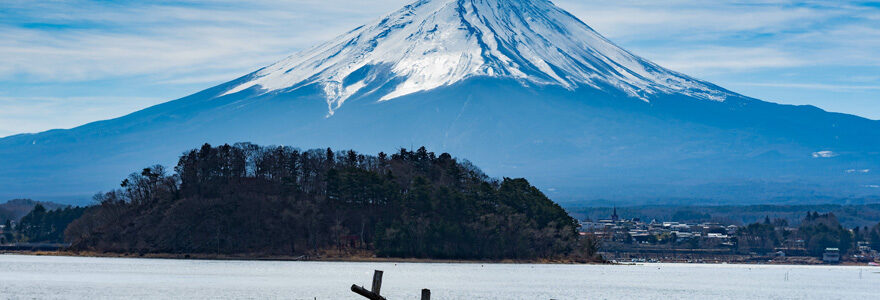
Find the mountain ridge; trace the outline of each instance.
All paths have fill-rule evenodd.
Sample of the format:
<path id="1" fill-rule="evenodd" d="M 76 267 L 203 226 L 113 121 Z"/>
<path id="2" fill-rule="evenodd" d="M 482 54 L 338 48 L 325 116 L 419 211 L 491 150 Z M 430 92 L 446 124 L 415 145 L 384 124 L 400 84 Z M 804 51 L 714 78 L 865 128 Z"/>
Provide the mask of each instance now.
<path id="1" fill-rule="evenodd" d="M 448 0 L 418 1 L 365 26 L 361 26 L 330 41 L 298 53 L 254 73 L 252 79 L 229 90 L 223 96 L 254 88 L 264 92 L 295 89 L 313 83 L 322 85 L 331 114 L 349 98 L 359 93 L 370 94 L 390 84 L 391 91 L 377 96 L 382 101 L 451 84 L 475 76 L 510 78 L 537 85 L 559 85 L 569 89 L 584 85 L 598 88 L 601 83 L 647 101 L 647 95 L 658 93 L 685 93 L 699 98 L 722 101 L 732 93 L 712 85 L 666 69 L 632 54 L 607 40 L 577 18 L 546 1 Z"/>
<path id="2" fill-rule="evenodd" d="M 620 49 L 576 18 L 546 1 L 445 0 L 415 2 L 423 6 L 405 8 L 376 21 L 293 57 L 303 63 L 290 63 L 290 58 L 229 82 L 119 118 L 91 123 L 77 128 L 0 138 L 0 187 L 0 197 L 76 197 L 80 199 L 112 187 L 131 170 L 158 163 L 173 165 L 180 151 L 202 145 L 242 142 L 291 145 L 306 148 L 360 149 L 369 153 L 392 152 L 397 147 L 425 146 L 472 160 L 489 173 L 528 178 L 555 200 L 568 202 L 610 199 L 639 202 L 660 199 L 718 199 L 719 203 L 770 201 L 775 198 L 824 195 L 835 198 L 859 197 L 878 194 L 880 162 L 880 122 L 850 115 L 829 113 L 815 107 L 782 105 L 750 98 L 663 68 Z M 524 71 L 525 61 L 604 62 L 601 55 L 584 50 L 558 51 L 544 44 L 530 45 L 532 53 L 557 51 L 569 57 L 513 55 L 503 41 L 519 41 L 533 33 L 549 34 L 537 27 L 501 26 L 511 39 L 496 38 L 498 47 L 485 48 L 477 43 L 486 37 L 461 26 L 455 18 L 433 33 L 446 35 L 440 40 L 413 34 L 423 27 L 393 26 L 391 19 L 449 20 L 450 16 L 481 16 L 476 11 L 514 11 L 521 6 L 562 25 L 545 26 L 550 33 L 579 30 L 594 33 L 601 45 L 622 51 L 637 62 L 630 67 L 656 66 L 651 71 L 679 79 L 652 85 L 637 80 L 627 89 L 625 72 L 602 73 L 587 64 L 549 64 L 554 74 L 578 73 L 564 77 L 580 84 L 547 84 L 539 71 Z M 419 65 L 407 63 L 407 55 L 427 59 L 440 53 L 479 66 L 462 70 L 482 70 L 484 60 L 461 54 L 474 49 L 491 52 L 503 48 L 487 57 L 506 57 L 510 63 L 496 71 L 519 70 L 526 77 L 491 75 L 478 72 L 449 73 L 442 62 L 424 78 L 441 78 L 421 85 L 407 85 L 413 74 L 394 70 Z M 699 84 L 708 95 L 725 95 L 723 100 L 701 97 L 691 89 L 674 89 L 676 82 Z M 565 37 L 561 46 L 579 44 L 573 37 Z M 447 44 L 457 51 L 432 51 Z M 361 44 L 350 42 L 360 36 L 369 37 Z M 382 50 L 412 48 L 417 52 Z M 375 53 L 391 53 L 387 56 L 371 57 Z M 519 19 L 528 24 L 528 13 Z M 363 52 L 370 47 L 380 50 Z"/>

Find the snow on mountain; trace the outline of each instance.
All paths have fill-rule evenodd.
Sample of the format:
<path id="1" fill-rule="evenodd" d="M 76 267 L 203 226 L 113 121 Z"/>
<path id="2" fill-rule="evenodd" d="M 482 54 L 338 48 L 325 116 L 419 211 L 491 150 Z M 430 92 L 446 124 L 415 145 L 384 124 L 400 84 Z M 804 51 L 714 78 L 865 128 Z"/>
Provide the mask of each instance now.
<path id="1" fill-rule="evenodd" d="M 228 90 L 226 96 L 257 86 L 263 93 L 294 89 L 315 83 L 320 84 L 323 88 L 331 114 L 348 99 L 357 94 L 373 96 L 381 100 L 387 100 L 452 84 L 476 76 L 503 77 L 520 80 L 524 84 L 557 85 L 570 89 L 585 86 L 600 88 L 610 86 L 631 96 L 647 101 L 649 95 L 679 93 L 702 99 L 723 101 L 730 93 L 714 86 L 666 69 L 634 55 L 615 45 L 575 17 L 546 0 L 420 0 L 373 23 L 359 27 L 331 41 L 294 55 L 256 72 L 252 79 Z"/>
<path id="2" fill-rule="evenodd" d="M 435 0 L 416 2 L 377 21 L 355 29 L 335 39 L 247 75 L 188 96 L 110 120 L 96 122 L 71 129 L 0 138 L 0 198 L 28 197 L 79 203 L 96 192 L 113 188 L 130 172 L 158 163 L 173 167 L 181 151 L 202 145 L 244 142 L 312 148 L 354 149 L 369 153 L 423 145 L 436 152 L 447 152 L 473 162 L 491 176 L 525 177 L 557 201 L 587 202 L 601 199 L 634 203 L 670 203 L 737 204 L 805 199 L 810 197 L 851 198 L 877 195 L 880 176 L 880 149 L 880 122 L 849 115 L 829 113 L 815 107 L 780 105 L 749 98 L 663 68 L 619 48 L 576 18 L 545 0 Z"/>

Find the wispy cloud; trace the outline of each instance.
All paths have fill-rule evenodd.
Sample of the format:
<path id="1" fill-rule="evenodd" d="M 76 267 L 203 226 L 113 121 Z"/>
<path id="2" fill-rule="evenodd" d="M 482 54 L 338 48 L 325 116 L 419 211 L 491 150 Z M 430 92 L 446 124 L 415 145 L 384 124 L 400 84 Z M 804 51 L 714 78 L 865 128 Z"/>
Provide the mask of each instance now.
<path id="1" fill-rule="evenodd" d="M 768 87 L 796 88 L 803 89 L 825 90 L 834 91 L 840 91 L 859 90 L 863 91 L 868 90 L 876 90 L 880 91 L 880 85 L 847 85 L 829 84 L 807 83 L 755 83 L 746 82 L 742 83 L 734 83 L 737 85 L 749 86 Z"/>
<path id="2" fill-rule="evenodd" d="M 749 5 L 736 5 L 720 1 L 685 1 L 676 5 L 669 5 L 667 1 L 646 3 L 639 1 L 624 1 L 609 5 L 592 1 L 582 2 L 560 1 L 571 6 L 576 14 L 584 16 L 586 22 L 611 38 L 659 38 L 683 34 L 679 38 L 695 40 L 695 39 L 714 38 L 725 35 L 733 35 L 746 31 L 757 33 L 773 33 L 792 28 L 805 28 L 827 14 L 804 8 L 788 8 L 771 6 L 758 9 Z"/>
<path id="3" fill-rule="evenodd" d="M 686 0 L 656 1 L 622 0 L 611 4 L 595 1 L 557 1 L 561 5 L 570 9 L 600 31 L 622 45 L 633 48 L 648 58 L 655 58 L 671 51 L 681 53 L 672 55 L 682 56 L 692 52 L 692 45 L 701 48 L 730 49 L 737 47 L 764 49 L 767 56 L 754 60 L 782 59 L 789 62 L 794 61 L 808 62 L 812 64 L 877 64 L 878 59 L 877 50 L 880 46 L 880 22 L 876 22 L 880 9 L 861 5 L 856 1 L 708 1 Z M 712 64 L 704 64 L 711 72 L 716 67 Z M 790 63 L 781 63 L 779 67 L 790 67 Z M 765 63 L 758 63 L 757 67 L 766 67 Z M 695 66 L 686 69 L 699 69 Z M 702 50 L 696 54 L 706 53 Z"/>
<path id="4" fill-rule="evenodd" d="M 747 71 L 763 68 L 775 68 L 801 66 L 811 62 L 773 48 L 730 47 L 714 46 L 705 48 L 687 49 L 671 49 L 667 52 L 656 54 L 654 60 L 665 67 L 688 73 L 693 72 L 699 72 L 703 74 L 718 72 Z"/>
<path id="5" fill-rule="evenodd" d="M 53 1 L 28 5 L 15 1 L 5 10 L 18 15 L 19 22 L 0 22 L 0 58 L 0 79 L 36 81 L 85 81 L 120 76 L 129 76 L 159 73 L 181 74 L 188 77 L 185 73 L 211 73 L 252 70 L 321 40 L 328 39 L 369 19 L 362 11 L 355 15 L 353 6 L 376 10 L 377 5 L 355 4 L 339 5 L 340 1 L 258 2 L 250 3 L 194 1 L 182 4 L 140 4 L 124 5 L 102 1 Z M 33 26 L 33 24 L 54 24 L 54 26 Z M 347 8 L 334 11 L 334 5 Z M 373 13 L 369 18 L 378 18 Z M 8 16 L 0 13 L 0 18 Z"/>
<path id="6" fill-rule="evenodd" d="M 0 137 L 18 133 L 42 131 L 52 128 L 69 128 L 93 121 L 96 115 L 111 117 L 118 117 L 139 109 L 166 101 L 168 99 L 143 97 L 8 97 L 2 96 L 0 100 Z M 47 128 L 46 123 L 47 119 L 52 121 L 52 127 Z"/>

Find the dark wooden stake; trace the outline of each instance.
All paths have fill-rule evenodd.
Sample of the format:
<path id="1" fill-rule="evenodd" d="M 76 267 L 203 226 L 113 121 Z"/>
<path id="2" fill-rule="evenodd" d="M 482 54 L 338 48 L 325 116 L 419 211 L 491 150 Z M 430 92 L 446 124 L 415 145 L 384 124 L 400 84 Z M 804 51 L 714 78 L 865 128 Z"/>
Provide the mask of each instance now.
<path id="1" fill-rule="evenodd" d="M 352 285 L 351 290 L 355 293 L 360 295 L 368 299 L 373 300 L 386 300 L 385 298 L 366 289 L 360 286 L 354 285 Z"/>
<path id="2" fill-rule="evenodd" d="M 372 290 L 368 290 L 364 287 L 353 284 L 351 287 L 351 291 L 368 299 L 373 300 L 388 300 L 380 295 L 381 287 L 382 283 L 383 271 L 375 270 L 373 278 L 372 286 Z M 423 289 L 421 292 L 421 300 L 430 300 L 431 293 L 429 289 Z"/>
<path id="3" fill-rule="evenodd" d="M 380 292 L 382 283 L 383 271 L 379 270 L 375 270 L 374 273 L 371 291 L 377 295 L 378 295 L 382 294 Z"/>
<path id="4" fill-rule="evenodd" d="M 383 271 L 377 270 L 374 273 L 372 288 L 372 291 L 368 290 L 363 287 L 353 284 L 351 288 L 352 292 L 356 293 L 368 299 L 373 300 L 387 300 L 380 295 Z"/>

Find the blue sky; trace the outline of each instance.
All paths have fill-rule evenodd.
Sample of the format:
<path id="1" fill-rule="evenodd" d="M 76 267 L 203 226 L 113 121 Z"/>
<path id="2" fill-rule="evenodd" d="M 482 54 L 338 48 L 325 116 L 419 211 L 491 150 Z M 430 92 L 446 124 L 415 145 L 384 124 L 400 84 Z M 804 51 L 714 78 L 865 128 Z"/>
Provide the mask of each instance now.
<path id="1" fill-rule="evenodd" d="M 410 0 L 165 1 L 53 0 L 3 0 L 0 4 L 0 136 L 78 126 L 87 122 L 120 116 L 145 107 L 181 97 L 250 72 L 318 42 L 324 41 L 404 5 Z M 670 68 L 756 98 L 780 103 L 816 105 L 826 110 L 856 114 L 880 120 L 880 1 L 785 1 L 763 0 L 720 1 L 686 0 L 652 1 L 628 0 L 608 1 L 558 0 L 553 2 L 573 13 L 605 36 L 636 54 Z"/>

